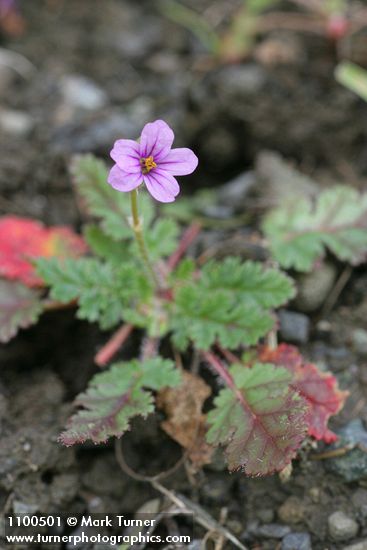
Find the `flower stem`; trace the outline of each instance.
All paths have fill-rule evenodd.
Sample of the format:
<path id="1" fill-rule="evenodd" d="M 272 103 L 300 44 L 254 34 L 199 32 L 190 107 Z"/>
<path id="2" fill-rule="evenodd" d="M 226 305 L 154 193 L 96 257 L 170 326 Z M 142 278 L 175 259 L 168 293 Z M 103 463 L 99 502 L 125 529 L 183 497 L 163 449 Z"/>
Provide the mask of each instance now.
<path id="1" fill-rule="evenodd" d="M 155 286 L 159 288 L 161 286 L 150 259 L 146 247 L 143 234 L 141 221 L 139 217 L 138 206 L 138 191 L 135 189 L 130 192 L 131 202 L 132 222 L 132 226 L 142 259 L 145 266 L 150 275 Z"/>

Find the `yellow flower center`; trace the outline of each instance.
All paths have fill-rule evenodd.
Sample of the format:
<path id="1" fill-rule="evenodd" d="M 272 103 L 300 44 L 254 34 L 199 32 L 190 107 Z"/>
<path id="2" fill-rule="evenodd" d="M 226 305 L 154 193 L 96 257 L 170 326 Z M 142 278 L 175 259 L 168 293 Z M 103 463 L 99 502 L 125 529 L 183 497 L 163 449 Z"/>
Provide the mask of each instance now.
<path id="1" fill-rule="evenodd" d="M 140 162 L 142 167 L 142 171 L 144 175 L 145 174 L 149 173 L 152 169 L 157 167 L 157 165 L 154 161 L 154 160 L 153 156 L 150 156 L 146 158 L 141 158 Z"/>

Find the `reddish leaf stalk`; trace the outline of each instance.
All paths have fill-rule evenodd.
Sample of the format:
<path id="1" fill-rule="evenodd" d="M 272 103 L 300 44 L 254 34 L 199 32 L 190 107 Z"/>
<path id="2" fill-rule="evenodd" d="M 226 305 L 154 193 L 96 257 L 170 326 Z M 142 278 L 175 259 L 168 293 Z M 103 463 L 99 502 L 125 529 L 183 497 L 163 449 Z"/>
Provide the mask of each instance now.
<path id="1" fill-rule="evenodd" d="M 255 417 L 253 412 L 246 402 L 242 394 L 238 389 L 232 377 L 228 371 L 217 356 L 213 352 L 201 351 L 202 355 L 204 358 L 214 369 L 221 377 L 228 387 L 233 390 L 238 400 L 246 411 L 248 411 L 251 416 Z"/>
<path id="2" fill-rule="evenodd" d="M 184 233 L 176 250 L 167 261 L 167 265 L 169 272 L 173 270 L 177 265 L 189 247 L 195 240 L 199 234 L 201 230 L 201 225 L 197 222 L 192 223 Z"/>
<path id="3" fill-rule="evenodd" d="M 218 350 L 228 363 L 233 364 L 241 364 L 243 363 L 241 359 L 239 358 L 229 350 L 225 348 L 222 348 L 218 343 L 216 346 Z"/>
<path id="4" fill-rule="evenodd" d="M 132 332 L 134 328 L 134 326 L 130 324 L 125 324 L 120 327 L 112 336 L 108 341 L 99 351 L 95 357 L 94 362 L 100 367 L 105 367 L 111 360 L 128 338 Z"/>

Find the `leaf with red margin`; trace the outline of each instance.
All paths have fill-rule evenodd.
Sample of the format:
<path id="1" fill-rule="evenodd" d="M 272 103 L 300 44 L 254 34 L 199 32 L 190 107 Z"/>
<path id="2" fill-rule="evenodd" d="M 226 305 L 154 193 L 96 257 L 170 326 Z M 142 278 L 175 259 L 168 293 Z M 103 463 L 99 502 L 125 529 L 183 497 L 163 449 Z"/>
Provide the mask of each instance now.
<path id="1" fill-rule="evenodd" d="M 294 376 L 294 386 L 307 401 L 310 407 L 309 428 L 309 434 L 318 440 L 323 440 L 327 443 L 331 443 L 337 440 L 337 436 L 327 426 L 330 416 L 337 414 L 342 408 L 349 393 L 349 392 L 339 390 L 337 381 L 335 377 L 329 373 L 321 372 L 316 365 L 306 362 L 296 347 L 286 344 L 281 344 L 277 348 L 273 349 L 265 347 L 260 350 L 259 357 L 261 361 L 266 361 L 287 368 Z"/>
<path id="2" fill-rule="evenodd" d="M 87 247 L 83 239 L 67 227 L 55 227 L 47 228 L 40 222 L 30 219 L 13 216 L 0 217 L 0 277 L 20 281 L 26 285 L 31 287 L 43 285 L 43 281 L 38 277 L 32 264 L 32 260 L 42 257 L 56 257 L 60 258 L 71 257 L 77 257 L 86 253 Z"/>
<path id="3" fill-rule="evenodd" d="M 43 310 L 42 302 L 38 291 L 33 289 L 28 288 L 22 284 L 12 281 L 0 280 L 0 343 L 6 343 L 17 334 L 18 330 L 22 328 L 26 328 L 37 322 L 38 319 Z"/>
<path id="4" fill-rule="evenodd" d="M 207 442 L 215 446 L 222 445 L 226 447 L 225 453 L 230 471 L 241 470 L 250 476 L 264 476 L 284 469 L 292 460 L 307 434 L 308 424 L 308 409 L 306 401 L 291 384 L 292 376 L 289 371 L 271 364 L 256 363 L 249 368 L 236 364 L 227 371 L 231 381 L 231 387 L 221 390 L 214 402 L 214 409 L 210 411 L 207 418 L 210 428 L 207 434 Z"/>

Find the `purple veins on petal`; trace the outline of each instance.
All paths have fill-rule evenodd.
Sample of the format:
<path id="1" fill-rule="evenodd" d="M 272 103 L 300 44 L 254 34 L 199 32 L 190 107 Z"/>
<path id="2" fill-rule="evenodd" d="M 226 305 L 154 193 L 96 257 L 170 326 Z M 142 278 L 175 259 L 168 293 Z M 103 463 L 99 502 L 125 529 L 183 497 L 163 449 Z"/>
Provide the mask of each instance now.
<path id="1" fill-rule="evenodd" d="M 111 186 L 120 191 L 129 192 L 145 182 L 148 190 L 155 199 L 161 202 L 173 202 L 181 190 L 174 176 L 178 176 L 191 174 L 196 168 L 198 164 L 198 158 L 190 149 L 186 148 L 171 149 L 174 138 L 174 134 L 171 128 L 161 119 L 144 126 L 139 143 L 128 139 L 121 139 L 116 141 L 111 152 L 111 157 L 116 163 L 109 173 L 108 181 Z"/>
<path id="2" fill-rule="evenodd" d="M 116 162 L 120 169 L 126 172 L 140 172 L 140 145 L 136 141 L 125 139 L 121 139 L 116 141 L 112 150 L 110 154 L 111 158 Z"/>
<path id="3" fill-rule="evenodd" d="M 171 128 L 163 120 L 158 120 L 156 121 L 145 125 L 142 132 L 140 140 L 140 155 L 144 158 L 151 156 L 153 156 L 155 162 L 159 161 L 168 155 L 174 140 L 174 134 Z"/>
<path id="4" fill-rule="evenodd" d="M 196 155 L 190 149 L 186 148 L 177 148 L 171 150 L 168 154 L 163 160 L 159 162 L 159 167 L 164 170 L 169 172 L 174 175 L 178 176 L 191 174 L 196 168 L 198 164 L 198 159 Z"/>
<path id="5" fill-rule="evenodd" d="M 157 200 L 165 203 L 169 202 L 173 202 L 180 191 L 179 185 L 175 178 L 169 173 L 162 170 L 157 169 L 146 175 L 145 174 L 144 179 L 145 183 L 150 194 Z"/>
<path id="6" fill-rule="evenodd" d="M 136 173 L 131 173 L 125 172 L 119 168 L 116 163 L 111 169 L 108 178 L 108 183 L 115 189 L 119 191 L 127 192 L 132 190 L 136 188 L 143 183 L 143 177 L 140 171 Z"/>

